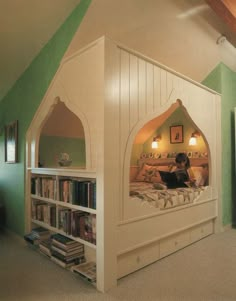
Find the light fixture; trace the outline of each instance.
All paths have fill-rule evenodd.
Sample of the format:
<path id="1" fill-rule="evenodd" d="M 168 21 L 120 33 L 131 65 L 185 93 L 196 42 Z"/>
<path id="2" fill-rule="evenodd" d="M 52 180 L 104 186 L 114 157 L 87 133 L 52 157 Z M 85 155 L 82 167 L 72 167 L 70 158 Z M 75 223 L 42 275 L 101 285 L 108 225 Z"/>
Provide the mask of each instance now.
<path id="1" fill-rule="evenodd" d="M 194 132 L 193 132 L 189 140 L 189 144 L 190 146 L 194 146 L 197 145 L 197 138 L 201 137 L 200 136 L 200 133 L 196 131 Z"/>
<path id="2" fill-rule="evenodd" d="M 157 137 L 153 137 L 152 145 L 152 149 L 157 149 L 158 147 L 158 143 L 161 139 L 160 136 L 155 136 Z"/>

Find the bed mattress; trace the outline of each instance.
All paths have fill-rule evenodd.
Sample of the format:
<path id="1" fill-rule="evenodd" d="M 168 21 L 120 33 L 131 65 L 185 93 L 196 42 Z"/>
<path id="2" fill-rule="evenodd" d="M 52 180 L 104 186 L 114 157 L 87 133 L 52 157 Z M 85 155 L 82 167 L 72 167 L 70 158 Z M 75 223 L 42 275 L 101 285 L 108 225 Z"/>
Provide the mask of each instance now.
<path id="1" fill-rule="evenodd" d="M 161 210 L 169 209 L 174 207 L 181 206 L 191 203 L 196 202 L 202 193 L 206 188 L 205 186 L 201 187 L 192 187 L 169 189 L 156 189 L 154 183 L 140 182 L 130 182 L 130 200 L 137 200 L 141 201 L 141 204 L 148 204 L 153 207 L 158 208 Z"/>

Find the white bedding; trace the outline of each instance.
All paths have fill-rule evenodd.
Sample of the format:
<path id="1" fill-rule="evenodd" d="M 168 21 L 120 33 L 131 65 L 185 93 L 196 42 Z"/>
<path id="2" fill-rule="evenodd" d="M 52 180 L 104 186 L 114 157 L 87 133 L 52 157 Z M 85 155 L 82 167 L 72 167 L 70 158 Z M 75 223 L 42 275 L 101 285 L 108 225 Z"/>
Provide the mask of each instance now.
<path id="1" fill-rule="evenodd" d="M 178 206 L 184 205 L 190 203 L 196 202 L 199 197 L 206 187 L 188 188 L 164 189 L 163 190 L 155 189 L 153 183 L 141 182 L 130 182 L 130 200 L 135 199 L 141 201 L 141 204 L 147 203 L 151 206 L 157 208 L 161 210 L 172 208 Z"/>

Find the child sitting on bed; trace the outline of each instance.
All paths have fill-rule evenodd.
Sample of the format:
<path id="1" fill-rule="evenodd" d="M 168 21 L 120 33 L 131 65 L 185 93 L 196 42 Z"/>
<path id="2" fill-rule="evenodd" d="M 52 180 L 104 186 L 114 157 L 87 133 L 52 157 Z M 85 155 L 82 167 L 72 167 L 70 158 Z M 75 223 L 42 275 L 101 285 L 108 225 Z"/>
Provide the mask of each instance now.
<path id="1" fill-rule="evenodd" d="M 193 172 L 191 169 L 190 165 L 190 161 L 188 157 L 185 153 L 178 153 L 176 156 L 175 160 L 176 164 L 176 168 L 175 172 L 178 180 L 179 185 L 183 187 L 190 186 L 194 186 L 195 184 L 195 180 Z"/>

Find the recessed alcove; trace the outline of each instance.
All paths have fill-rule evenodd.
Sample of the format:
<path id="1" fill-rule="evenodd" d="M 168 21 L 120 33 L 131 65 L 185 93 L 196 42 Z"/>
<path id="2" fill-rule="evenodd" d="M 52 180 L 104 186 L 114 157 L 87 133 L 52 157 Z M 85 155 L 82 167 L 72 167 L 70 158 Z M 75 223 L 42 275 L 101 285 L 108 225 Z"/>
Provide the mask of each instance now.
<path id="1" fill-rule="evenodd" d="M 174 164 L 176 153 L 183 152 L 187 154 L 190 160 L 191 166 L 198 166 L 203 165 L 208 167 L 210 153 L 209 146 L 203 132 L 198 127 L 187 111 L 180 100 L 177 100 L 170 108 L 163 113 L 149 121 L 138 131 L 135 137 L 131 152 L 130 167 L 130 182 L 134 181 L 138 172 L 144 163 L 152 164 L 167 165 Z M 171 138 L 170 128 L 180 125 L 183 131 L 182 140 L 178 143 L 173 143 L 170 138 Z M 189 145 L 189 141 L 193 133 L 196 132 L 199 134 L 197 138 L 197 145 Z M 152 142 L 155 137 L 158 137 L 158 148 L 152 149 Z M 208 177 L 207 184 L 210 182 Z"/>
<path id="2" fill-rule="evenodd" d="M 39 167 L 59 167 L 58 163 L 62 154 L 67 154 L 72 162 L 69 166 L 74 167 L 84 168 L 86 163 L 85 141 L 85 137 L 84 130 L 81 120 L 72 112 L 68 109 L 64 103 L 59 100 L 53 107 L 53 109 L 50 114 L 46 119 L 41 130 L 39 141 Z"/>

